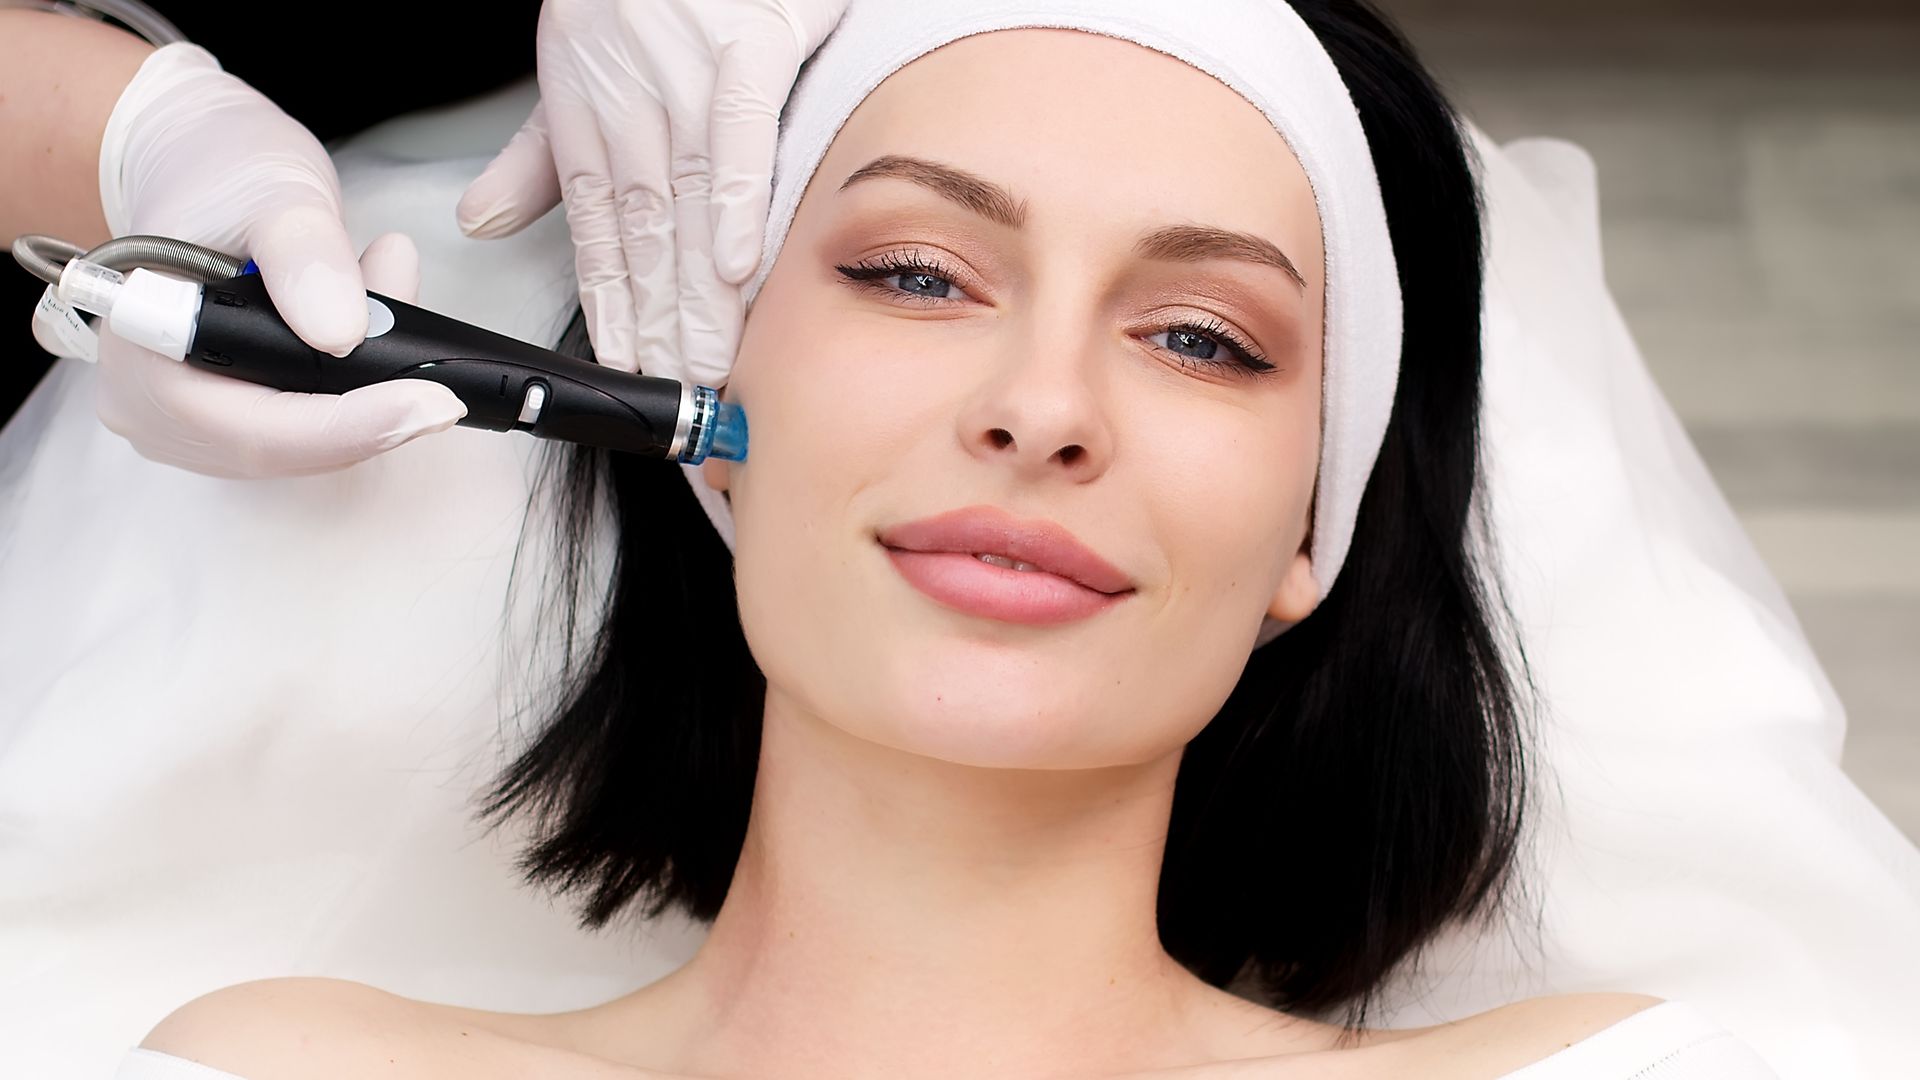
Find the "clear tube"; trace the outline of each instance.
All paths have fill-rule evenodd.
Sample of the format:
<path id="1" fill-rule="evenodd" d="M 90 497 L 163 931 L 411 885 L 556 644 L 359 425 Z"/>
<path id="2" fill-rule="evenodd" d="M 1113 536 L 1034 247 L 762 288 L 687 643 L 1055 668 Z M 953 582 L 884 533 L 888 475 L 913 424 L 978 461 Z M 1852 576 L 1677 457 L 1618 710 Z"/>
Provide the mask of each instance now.
<path id="1" fill-rule="evenodd" d="M 112 309 L 114 299 L 124 284 L 126 278 L 119 271 L 79 258 L 69 260 L 62 271 L 57 288 L 57 296 L 69 305 L 87 313 L 105 317 Z"/>
<path id="2" fill-rule="evenodd" d="M 123 275 L 113 268 L 74 258 L 64 266 L 57 289 L 57 298 L 72 307 L 101 317 L 115 335 L 174 360 L 183 360 L 194 338 L 203 294 L 201 285 L 138 267 Z"/>
<path id="3" fill-rule="evenodd" d="M 135 0 L 0 0 L 0 7 L 36 9 L 101 21 L 109 20 L 119 24 L 157 47 L 188 40 L 184 34 L 172 23 L 152 8 Z"/>

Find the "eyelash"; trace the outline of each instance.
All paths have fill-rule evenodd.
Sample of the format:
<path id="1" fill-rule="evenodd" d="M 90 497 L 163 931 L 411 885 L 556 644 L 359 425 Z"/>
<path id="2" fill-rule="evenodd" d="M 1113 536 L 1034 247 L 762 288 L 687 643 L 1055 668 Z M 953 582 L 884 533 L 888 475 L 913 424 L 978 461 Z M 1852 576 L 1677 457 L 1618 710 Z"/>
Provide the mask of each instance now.
<path id="1" fill-rule="evenodd" d="M 895 251 L 850 265 L 838 265 L 834 268 L 856 286 L 880 291 L 890 296 L 928 304 L 938 303 L 946 298 L 909 293 L 883 285 L 883 279 L 903 274 L 920 274 L 934 277 L 957 287 L 956 274 L 934 258 L 917 252 Z M 1260 351 L 1216 319 L 1210 317 L 1204 324 L 1178 323 L 1164 327 L 1164 332 L 1185 332 L 1209 339 L 1226 350 L 1234 358 L 1227 363 L 1184 355 L 1161 348 L 1188 369 L 1198 371 L 1225 368 L 1240 374 L 1257 375 L 1278 370 Z"/>

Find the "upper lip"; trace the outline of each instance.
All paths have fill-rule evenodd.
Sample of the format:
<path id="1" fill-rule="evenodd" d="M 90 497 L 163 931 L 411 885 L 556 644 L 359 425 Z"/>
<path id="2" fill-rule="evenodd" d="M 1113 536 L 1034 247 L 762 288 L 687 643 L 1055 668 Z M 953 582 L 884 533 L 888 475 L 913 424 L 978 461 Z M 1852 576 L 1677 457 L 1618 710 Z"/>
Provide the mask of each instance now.
<path id="1" fill-rule="evenodd" d="M 1133 586 L 1128 576 L 1088 548 L 1064 527 L 1046 520 L 1022 520 L 997 507 L 974 505 L 880 530 L 878 537 L 886 547 L 909 551 L 992 554 L 1032 564 L 1041 570 L 1076 582 L 1092 590 L 1108 594 L 1130 591 Z"/>

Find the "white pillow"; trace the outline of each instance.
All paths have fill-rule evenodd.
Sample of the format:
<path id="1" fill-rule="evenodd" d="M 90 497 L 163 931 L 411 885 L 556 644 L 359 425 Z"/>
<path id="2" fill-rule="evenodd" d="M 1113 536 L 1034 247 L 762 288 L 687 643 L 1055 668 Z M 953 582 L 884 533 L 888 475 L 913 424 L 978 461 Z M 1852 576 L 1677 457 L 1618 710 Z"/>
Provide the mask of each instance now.
<path id="1" fill-rule="evenodd" d="M 1585 152 L 1565 140 L 1527 139 L 1499 148 L 1475 131 L 1490 214 L 1484 417 L 1494 524 L 1525 645 L 1550 709 L 1536 745 L 1560 790 L 1545 786 L 1533 884 L 1544 900 L 1544 936 L 1451 933 L 1430 948 L 1420 971 L 1395 980 L 1393 1025 L 1434 1023 L 1535 993 L 1623 989 L 1694 1001 L 1761 1052 L 1783 1077 L 1887 1077 L 1908 1069 L 1920 941 L 1920 853 L 1838 768 L 1845 716 L 1789 608 L 1650 376 L 1602 278 L 1595 168 Z"/>
<path id="2" fill-rule="evenodd" d="M 456 428 L 335 475 L 265 483 L 211 479 L 149 463 L 94 419 L 90 367 L 63 360 L 0 437 L 0 1076 L 101 1077 L 162 1016 L 193 996 L 238 981 L 299 973 L 359 979 L 407 995 L 493 1009 L 552 1011 L 608 1000 L 681 964 L 704 932 L 680 920 L 594 936 L 574 929 L 571 913 L 516 883 L 512 837 L 481 838 L 470 796 L 498 765 L 499 702 L 522 687 L 497 638 L 530 475 L 532 439 Z M 1492 222 L 1487 411 L 1500 539 L 1514 560 L 1515 603 L 1556 715 L 1544 742 L 1568 796 L 1539 855 L 1550 920 L 1543 969 L 1494 938 L 1450 935 L 1426 956 L 1430 976 L 1399 979 L 1385 1023 L 1429 1023 L 1549 990 L 1630 989 L 1699 1001 L 1789 1075 L 1836 1077 L 1894 1071 L 1894 1024 L 1913 971 L 1883 958 L 1920 951 L 1920 856 L 1837 770 L 1841 713 L 1789 613 L 1647 376 L 1600 281 L 1591 176 L 1568 143 L 1501 151 L 1484 142 Z M 558 213 L 511 241 L 469 242 L 453 226 L 453 202 L 531 104 L 527 84 L 463 107 L 399 120 L 357 138 L 337 155 L 357 244 L 394 228 L 413 234 L 423 253 L 422 304 L 530 341 L 551 342 L 572 302 L 571 253 Z M 529 611 L 516 605 L 508 630 L 519 641 Z"/>

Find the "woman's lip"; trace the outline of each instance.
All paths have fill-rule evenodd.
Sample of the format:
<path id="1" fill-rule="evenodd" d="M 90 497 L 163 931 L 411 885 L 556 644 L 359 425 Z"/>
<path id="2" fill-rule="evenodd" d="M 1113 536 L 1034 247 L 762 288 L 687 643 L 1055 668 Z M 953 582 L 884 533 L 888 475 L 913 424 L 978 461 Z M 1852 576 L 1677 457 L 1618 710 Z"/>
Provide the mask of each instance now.
<path id="1" fill-rule="evenodd" d="M 1047 573 L 1097 593 L 1112 595 L 1132 591 L 1133 585 L 1129 577 L 1079 541 L 1070 531 L 1051 521 L 1021 519 L 997 507 L 978 504 L 880 530 L 877 539 L 891 550 L 927 553 L 990 554 L 1030 564 Z"/>
<path id="2" fill-rule="evenodd" d="M 917 589 L 940 604 L 971 615 L 1026 625 L 1050 625 L 1082 620 L 1122 601 L 1129 593 L 1104 594 L 1066 578 L 1042 571 L 1025 571 L 991 565 L 972 554 L 953 552 L 910 551 L 888 546 L 886 550 L 897 571 Z"/>

